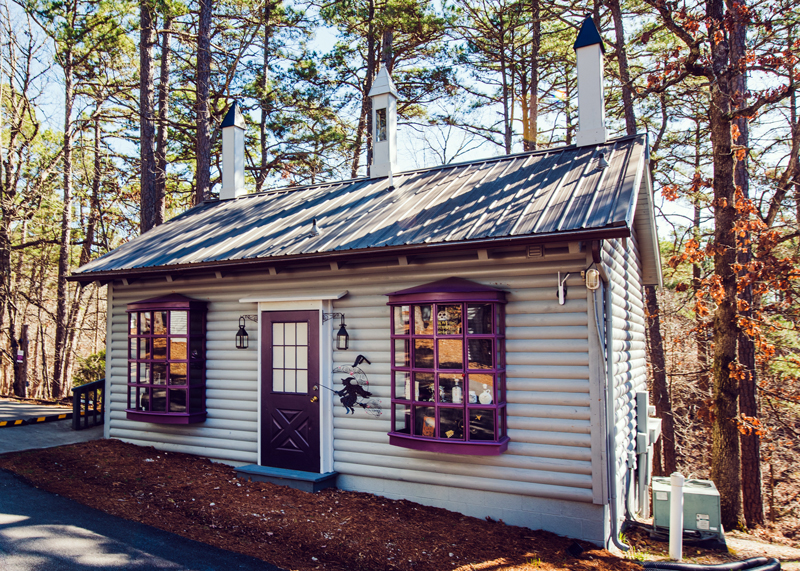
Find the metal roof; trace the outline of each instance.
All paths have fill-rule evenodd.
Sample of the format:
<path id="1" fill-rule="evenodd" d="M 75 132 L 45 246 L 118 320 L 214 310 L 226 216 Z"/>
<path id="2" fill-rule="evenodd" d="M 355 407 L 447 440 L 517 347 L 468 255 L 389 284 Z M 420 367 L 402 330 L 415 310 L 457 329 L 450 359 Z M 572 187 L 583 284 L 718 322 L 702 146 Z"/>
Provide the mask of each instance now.
<path id="1" fill-rule="evenodd" d="M 638 201 L 647 155 L 646 136 L 637 135 L 579 148 L 569 146 L 466 163 L 394 174 L 392 190 L 387 178 L 357 179 L 270 191 L 222 201 L 204 202 L 78 269 L 71 278 L 82 281 L 158 269 L 176 271 L 189 267 L 329 256 L 344 252 L 357 253 L 375 252 L 380 249 L 509 240 L 564 233 L 631 229 Z M 314 219 L 320 232 L 316 236 L 311 231 Z M 603 155 L 608 164 L 604 169 L 599 155 Z"/>

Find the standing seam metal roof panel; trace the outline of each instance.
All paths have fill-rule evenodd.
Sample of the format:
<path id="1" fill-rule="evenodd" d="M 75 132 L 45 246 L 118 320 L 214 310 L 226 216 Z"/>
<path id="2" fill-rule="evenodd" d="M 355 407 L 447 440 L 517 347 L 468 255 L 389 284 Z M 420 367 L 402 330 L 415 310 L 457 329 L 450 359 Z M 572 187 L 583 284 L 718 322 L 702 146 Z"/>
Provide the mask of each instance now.
<path id="1" fill-rule="evenodd" d="M 345 250 L 364 251 L 383 247 L 506 238 L 536 234 L 599 229 L 629 225 L 638 202 L 638 183 L 647 157 L 645 136 L 637 135 L 582 148 L 571 146 L 409 172 L 394 174 L 395 189 L 388 191 L 388 178 L 351 180 L 275 190 L 224 201 L 208 202 L 189 210 L 78 269 L 74 275 L 247 260 L 268 260 L 300 255 L 332 253 Z M 602 170 L 598 165 L 598 153 L 605 152 L 610 165 Z M 316 218 L 320 234 L 311 236 L 311 223 Z"/>

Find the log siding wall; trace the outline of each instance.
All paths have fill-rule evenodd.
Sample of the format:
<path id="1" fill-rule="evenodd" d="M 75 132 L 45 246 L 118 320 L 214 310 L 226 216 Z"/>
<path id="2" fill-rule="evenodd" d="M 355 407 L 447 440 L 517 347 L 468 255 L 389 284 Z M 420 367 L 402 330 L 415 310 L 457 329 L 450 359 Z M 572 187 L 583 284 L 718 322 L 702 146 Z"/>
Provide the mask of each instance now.
<path id="1" fill-rule="evenodd" d="M 362 412 L 346 416 L 337 398 L 334 405 L 334 464 L 340 487 L 404 498 L 534 528 L 542 528 L 602 544 L 607 538 L 606 506 L 598 504 L 604 495 L 603 465 L 591 421 L 601 403 L 590 401 L 590 382 L 603 383 L 590 374 L 588 295 L 579 272 L 586 267 L 586 253 L 573 248 L 573 253 L 535 260 L 522 256 L 504 259 L 443 261 L 407 265 L 334 269 L 186 279 L 176 275 L 173 282 L 151 280 L 113 286 L 109 347 L 110 396 L 108 436 L 161 449 L 197 454 L 234 464 L 257 463 L 258 330 L 249 326 L 250 350 L 236 350 L 234 343 L 239 314 L 257 313 L 257 304 L 239 303 L 241 298 L 298 290 L 349 291 L 348 295 L 333 303 L 333 311 L 345 313 L 352 346 L 348 352 L 333 351 L 333 365 L 348 364 L 361 352 L 373 363 L 362 367 L 369 377 L 369 389 L 382 403 L 385 413 L 377 419 Z M 390 414 L 390 315 L 385 293 L 453 276 L 457 276 L 506 290 L 508 414 L 509 451 L 490 457 L 436 454 L 389 446 Z M 126 420 L 127 333 L 125 311 L 127 303 L 172 292 L 208 301 L 207 330 L 207 419 L 203 424 L 184 426 L 151 424 Z M 633 391 L 644 384 L 644 325 L 637 251 L 631 239 L 626 251 L 621 241 L 607 242 L 602 253 L 611 281 L 612 314 L 616 329 L 613 341 L 619 460 L 632 445 L 635 428 Z M 566 305 L 557 304 L 556 271 L 570 272 Z M 330 386 L 333 379 L 321 379 Z"/>

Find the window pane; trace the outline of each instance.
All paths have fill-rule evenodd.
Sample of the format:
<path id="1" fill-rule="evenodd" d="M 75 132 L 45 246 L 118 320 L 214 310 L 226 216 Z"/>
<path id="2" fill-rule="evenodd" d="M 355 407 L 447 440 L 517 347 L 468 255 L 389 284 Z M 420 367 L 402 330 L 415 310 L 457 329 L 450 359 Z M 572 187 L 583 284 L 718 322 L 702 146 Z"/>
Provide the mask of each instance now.
<path id="1" fill-rule="evenodd" d="M 438 402 L 447 403 L 454 403 L 458 404 L 463 402 L 463 375 L 439 375 L 439 398 Z"/>
<path id="2" fill-rule="evenodd" d="M 438 339 L 438 367 L 441 369 L 463 369 L 463 343 L 462 339 Z"/>
<path id="3" fill-rule="evenodd" d="M 280 345 L 284 344 L 284 323 L 272 323 L 273 333 L 273 344 Z"/>
<path id="4" fill-rule="evenodd" d="M 190 412 L 195 412 L 205 410 L 204 403 L 204 388 L 191 388 L 190 391 Z"/>
<path id="5" fill-rule="evenodd" d="M 394 334 L 408 335 L 410 330 L 410 306 L 405 305 L 403 306 L 394 306 L 393 310 L 394 314 Z"/>
<path id="6" fill-rule="evenodd" d="M 296 346 L 288 346 L 284 348 L 284 358 L 285 368 L 290 369 L 294 369 L 296 366 Z"/>
<path id="7" fill-rule="evenodd" d="M 435 390 L 434 373 L 414 373 L 415 385 L 415 401 L 432 402 L 434 401 Z"/>
<path id="8" fill-rule="evenodd" d="M 190 333 L 193 335 L 200 335 L 204 333 L 203 329 L 204 319 L 204 313 L 199 311 L 194 311 L 190 313 Z"/>
<path id="9" fill-rule="evenodd" d="M 308 369 L 308 348 L 305 346 L 297 346 L 297 363 L 296 367 L 299 369 Z"/>
<path id="10" fill-rule="evenodd" d="M 394 398 L 398 399 L 411 400 L 411 378 L 409 372 L 397 371 L 393 372 L 394 382 Z"/>
<path id="11" fill-rule="evenodd" d="M 187 379 L 187 363 L 170 363 L 169 368 L 169 385 L 186 385 Z"/>
<path id="12" fill-rule="evenodd" d="M 280 346 L 273 346 L 272 350 L 273 356 L 273 362 L 272 364 L 273 368 L 284 368 L 284 347 Z"/>
<path id="13" fill-rule="evenodd" d="M 139 339 L 139 359 L 150 359 L 150 352 L 149 348 L 150 340 L 148 339 Z"/>
<path id="14" fill-rule="evenodd" d="M 416 334 L 420 334 L 433 335 L 432 312 L 432 305 L 420 305 L 418 306 L 414 306 L 414 326 Z"/>
<path id="15" fill-rule="evenodd" d="M 137 364 L 135 363 L 129 363 L 128 368 L 128 383 L 135 383 L 137 378 Z"/>
<path id="16" fill-rule="evenodd" d="M 298 322 L 296 325 L 296 334 L 297 338 L 296 343 L 298 345 L 308 345 L 308 323 L 304 322 Z"/>
<path id="17" fill-rule="evenodd" d="M 493 409 L 470 409 L 469 413 L 470 417 L 470 440 L 495 440 L 495 422 Z"/>
<path id="18" fill-rule="evenodd" d="M 137 358 L 138 348 L 137 339 L 133 338 L 129 340 L 130 347 L 129 352 L 129 358 L 131 359 L 135 359 Z"/>
<path id="19" fill-rule="evenodd" d="M 462 307 L 459 303 L 458 305 L 437 305 L 437 335 L 460 335 L 462 332 Z"/>
<path id="20" fill-rule="evenodd" d="M 433 339 L 419 338 L 414 340 L 414 366 L 418 368 L 434 369 L 434 350 L 433 352 L 434 343 Z"/>
<path id="21" fill-rule="evenodd" d="M 150 318 L 151 314 L 148 312 L 143 312 L 139 314 L 140 326 L 140 334 L 150 334 Z"/>
<path id="22" fill-rule="evenodd" d="M 187 339 L 183 338 L 170 338 L 170 359 L 177 360 L 184 360 L 188 359 L 187 346 Z"/>
<path id="23" fill-rule="evenodd" d="M 394 405 L 394 424 L 393 431 L 405 434 L 410 434 L 410 421 L 411 409 L 410 405 Z"/>
<path id="24" fill-rule="evenodd" d="M 464 440 L 464 410 L 461 408 L 439 408 L 440 420 L 440 437 L 444 439 L 455 440 Z"/>
<path id="25" fill-rule="evenodd" d="M 468 307 L 468 334 L 492 334 L 492 304 L 470 304 Z"/>
<path id="26" fill-rule="evenodd" d="M 474 404 L 481 402 L 479 398 L 481 394 L 488 390 L 490 395 L 494 384 L 494 376 L 490 374 L 471 374 L 468 376 L 469 382 L 469 403 Z M 492 404 L 490 402 L 482 404 Z"/>
<path id="27" fill-rule="evenodd" d="M 170 334 L 175 335 L 187 335 L 188 331 L 188 312 L 182 311 L 172 311 L 170 314 Z"/>
<path id="28" fill-rule="evenodd" d="M 138 388 L 137 390 L 139 407 L 138 405 L 137 410 L 150 411 L 150 402 L 149 389 L 143 388 Z"/>
<path id="29" fill-rule="evenodd" d="M 284 388 L 283 373 L 283 369 L 273 369 L 273 392 L 283 392 Z"/>
<path id="30" fill-rule="evenodd" d="M 187 394 L 186 389 L 170 389 L 169 394 L 169 412 L 186 412 L 186 398 Z"/>
<path id="31" fill-rule="evenodd" d="M 395 339 L 394 344 L 394 365 L 400 367 L 408 367 L 410 363 L 408 351 L 409 347 L 409 341 L 404 339 Z"/>
<path id="32" fill-rule="evenodd" d="M 505 368 L 504 350 L 503 352 L 504 343 L 504 339 L 500 338 L 501 339 L 497 339 L 497 350 L 496 354 L 498 357 L 498 361 L 497 368 Z"/>
<path id="33" fill-rule="evenodd" d="M 151 389 L 152 399 L 151 411 L 156 412 L 166 412 L 166 389 Z"/>
<path id="34" fill-rule="evenodd" d="M 190 343 L 190 355 L 191 359 L 204 359 L 203 351 L 204 345 L 204 340 L 201 338 L 191 338 Z"/>
<path id="35" fill-rule="evenodd" d="M 190 362 L 190 385 L 198 385 L 203 384 L 204 380 L 204 364 L 202 361 L 196 362 Z"/>
<path id="36" fill-rule="evenodd" d="M 284 323 L 284 344 L 289 345 L 294 345 L 296 342 L 296 336 L 295 332 L 296 328 L 296 323 Z"/>
<path id="37" fill-rule="evenodd" d="M 129 313 L 129 333 L 132 335 L 136 335 L 138 332 L 138 313 Z"/>
<path id="38" fill-rule="evenodd" d="M 154 316 L 153 333 L 156 335 L 167 335 L 167 321 L 168 311 L 155 311 Z"/>
<path id="39" fill-rule="evenodd" d="M 158 337 L 152 339 L 153 345 L 153 359 L 167 359 L 167 337 Z"/>
<path id="40" fill-rule="evenodd" d="M 152 383 L 155 384 L 162 385 L 166 384 L 166 372 L 167 368 L 165 363 L 154 363 L 152 366 L 153 373 L 152 378 Z"/>
<path id="41" fill-rule="evenodd" d="M 489 369 L 493 368 L 493 339 L 468 339 L 468 356 L 470 369 Z"/>
<path id="42" fill-rule="evenodd" d="M 296 370 L 284 370 L 284 392 L 297 392 L 296 387 Z"/>
<path id="43" fill-rule="evenodd" d="M 139 373 L 139 383 L 149 383 L 150 373 L 150 363 L 139 363 L 138 367 Z"/>
<path id="44" fill-rule="evenodd" d="M 304 370 L 296 370 L 296 393 L 308 393 L 308 371 Z"/>
<path id="45" fill-rule="evenodd" d="M 431 438 L 436 437 L 436 427 L 435 408 L 431 407 L 415 407 L 415 435 Z"/>

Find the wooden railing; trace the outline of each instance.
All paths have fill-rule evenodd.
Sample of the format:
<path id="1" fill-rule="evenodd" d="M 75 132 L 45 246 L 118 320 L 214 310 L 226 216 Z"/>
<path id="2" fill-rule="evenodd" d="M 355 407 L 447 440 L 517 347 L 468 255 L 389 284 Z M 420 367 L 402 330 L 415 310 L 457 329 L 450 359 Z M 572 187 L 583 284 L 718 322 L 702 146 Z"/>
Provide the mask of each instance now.
<path id="1" fill-rule="evenodd" d="M 105 389 L 105 378 L 73 388 L 73 406 L 72 429 L 79 430 L 104 423 Z"/>

